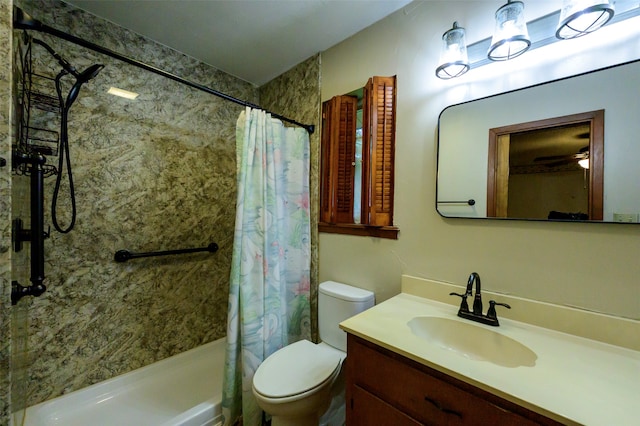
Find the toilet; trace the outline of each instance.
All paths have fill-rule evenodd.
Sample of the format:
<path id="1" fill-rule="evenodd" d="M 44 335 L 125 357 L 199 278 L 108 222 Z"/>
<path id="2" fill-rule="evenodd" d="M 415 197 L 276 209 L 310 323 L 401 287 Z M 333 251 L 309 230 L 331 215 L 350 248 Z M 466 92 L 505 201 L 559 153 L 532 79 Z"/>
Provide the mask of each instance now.
<path id="1" fill-rule="evenodd" d="M 374 302 L 374 293 L 348 285 L 331 281 L 320 283 L 318 299 L 318 314 L 320 343 L 315 344 L 307 340 L 302 340 L 289 345 L 277 351 L 267 358 L 257 369 L 253 378 L 253 392 L 259 406 L 272 417 L 272 426 L 338 426 L 344 424 L 344 379 L 342 371 L 342 363 L 346 356 L 346 333 L 339 328 L 339 323 L 373 306 Z"/>

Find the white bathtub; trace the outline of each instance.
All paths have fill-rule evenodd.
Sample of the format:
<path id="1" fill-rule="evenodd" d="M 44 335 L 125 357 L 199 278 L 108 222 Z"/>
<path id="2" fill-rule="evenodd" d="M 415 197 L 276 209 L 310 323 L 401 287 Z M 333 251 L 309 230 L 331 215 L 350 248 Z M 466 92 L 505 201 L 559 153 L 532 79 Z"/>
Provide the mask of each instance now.
<path id="1" fill-rule="evenodd" d="M 221 421 L 221 410 L 222 382 L 226 343 L 223 338 L 142 368 L 28 408 L 26 412 L 24 426 L 31 426 L 210 426 L 219 425 Z"/>

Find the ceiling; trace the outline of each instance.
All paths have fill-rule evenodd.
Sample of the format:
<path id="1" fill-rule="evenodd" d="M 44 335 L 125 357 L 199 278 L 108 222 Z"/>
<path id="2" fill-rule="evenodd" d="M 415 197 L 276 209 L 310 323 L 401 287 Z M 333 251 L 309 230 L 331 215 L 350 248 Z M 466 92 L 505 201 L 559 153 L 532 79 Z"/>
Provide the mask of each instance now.
<path id="1" fill-rule="evenodd" d="M 510 173 L 515 174 L 566 171 L 583 171 L 577 161 L 589 155 L 591 127 L 589 121 L 562 126 L 537 129 L 510 134 L 509 158 Z"/>
<path id="2" fill-rule="evenodd" d="M 267 82 L 317 53 L 329 48 L 408 4 L 410 0 L 174 0 L 65 0 L 66 2 L 195 58 L 227 73 L 259 86 Z"/>

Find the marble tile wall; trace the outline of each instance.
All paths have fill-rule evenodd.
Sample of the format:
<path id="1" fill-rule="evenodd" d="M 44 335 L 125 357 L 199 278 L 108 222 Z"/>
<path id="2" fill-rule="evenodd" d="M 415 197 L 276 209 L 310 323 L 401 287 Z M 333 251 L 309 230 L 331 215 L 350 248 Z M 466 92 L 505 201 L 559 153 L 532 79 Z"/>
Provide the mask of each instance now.
<path id="1" fill-rule="evenodd" d="M 27 298 L 20 302 L 28 305 L 28 406 L 129 371 L 224 336 L 226 323 L 227 289 L 235 208 L 235 159 L 234 136 L 235 121 L 242 107 L 44 34 L 36 34 L 81 71 L 95 62 L 106 65 L 97 77 L 83 86 L 69 116 L 69 140 L 77 207 L 76 227 L 67 235 L 53 231 L 45 243 L 47 292 L 37 299 Z M 28 13 L 47 24 L 198 83 L 250 102 L 259 103 L 258 90 L 253 86 L 163 46 L 57 1 L 47 0 L 15 1 Z M 142 252 L 204 246 L 216 241 L 221 249 L 215 254 L 202 253 L 172 257 L 137 259 L 121 264 L 113 261 L 114 251 L 121 249 Z M 55 76 L 59 66 L 42 48 L 34 46 L 34 65 L 38 73 Z M 68 184 L 64 178 L 59 195 L 58 220 L 64 227 L 70 222 Z M 135 102 L 113 97 L 104 93 L 111 86 L 141 93 Z M 46 179 L 45 206 L 50 205 L 54 178 Z M 52 222 L 47 206 L 45 222 Z M 64 80 L 66 92 L 71 81 Z M 57 156 L 48 161 L 57 164 Z"/>
<path id="2" fill-rule="evenodd" d="M 7 160 L 7 165 L 0 168 L 0 425 L 8 425 L 10 421 L 11 375 L 10 371 L 11 337 L 10 293 L 11 271 L 11 174 L 10 161 L 11 157 L 10 118 L 12 92 L 11 87 L 11 15 L 12 0 L 0 0 L 0 158 Z"/>
<path id="3" fill-rule="evenodd" d="M 21 303 L 11 307 L 11 409 L 13 424 L 21 426 L 25 408 L 27 404 L 29 360 L 28 353 L 28 303 Z M 20 37 L 13 36 L 13 78 L 12 87 L 13 95 L 11 111 L 12 146 L 17 144 L 19 136 L 18 112 L 21 108 L 19 104 L 22 100 L 20 85 L 22 81 L 22 55 Z M 23 218 L 25 230 L 30 228 L 30 180 L 24 177 L 18 178 L 14 177 L 17 172 L 13 171 L 14 176 L 11 181 L 11 218 Z M 23 243 L 23 249 L 18 252 L 11 250 L 11 280 L 26 286 L 30 284 L 30 247 L 29 243 Z"/>

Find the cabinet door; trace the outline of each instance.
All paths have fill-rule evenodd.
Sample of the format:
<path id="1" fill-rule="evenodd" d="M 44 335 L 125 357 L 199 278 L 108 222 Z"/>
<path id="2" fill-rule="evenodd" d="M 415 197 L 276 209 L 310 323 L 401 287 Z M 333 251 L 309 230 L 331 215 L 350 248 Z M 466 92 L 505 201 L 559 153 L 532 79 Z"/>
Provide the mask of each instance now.
<path id="1" fill-rule="evenodd" d="M 382 400 L 358 386 L 352 386 L 352 398 L 347 403 L 347 424 L 354 426 L 370 426 L 374 425 L 403 426 L 418 426 L 422 424 L 413 419 L 404 413 L 398 410 Z"/>
<path id="2" fill-rule="evenodd" d="M 448 376 L 370 343 L 349 335 L 346 364 L 347 392 L 347 404 L 353 403 L 353 417 L 347 416 L 347 425 L 401 425 L 405 424 L 444 425 L 514 425 L 523 426 L 546 425 L 558 425 L 557 422 L 508 402 Z M 402 414 L 413 423 L 391 423 L 379 420 L 383 414 L 380 407 L 387 407 L 386 413 Z M 358 420 L 364 418 L 373 423 Z M 347 413 L 351 410 L 348 404 Z M 372 413 L 365 412 L 372 409 Z"/>

